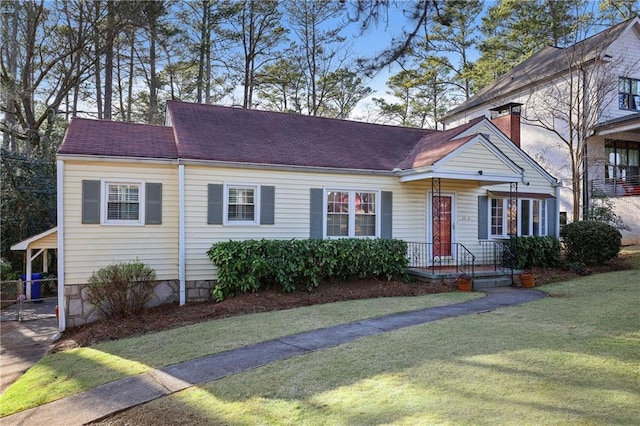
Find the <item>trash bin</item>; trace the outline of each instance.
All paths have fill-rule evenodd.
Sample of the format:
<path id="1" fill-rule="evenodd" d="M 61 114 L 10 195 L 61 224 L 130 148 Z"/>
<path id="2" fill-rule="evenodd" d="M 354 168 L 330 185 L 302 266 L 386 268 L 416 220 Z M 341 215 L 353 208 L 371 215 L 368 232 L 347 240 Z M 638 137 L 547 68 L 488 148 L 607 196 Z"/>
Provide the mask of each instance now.
<path id="1" fill-rule="evenodd" d="M 42 273 L 31 273 L 31 283 L 30 281 L 31 288 L 31 299 L 35 302 L 42 302 L 41 297 L 41 284 L 40 280 L 44 277 Z M 21 275 L 21 277 L 24 282 L 23 289 L 25 296 L 27 295 L 27 291 L 26 286 L 27 285 L 26 274 Z"/>

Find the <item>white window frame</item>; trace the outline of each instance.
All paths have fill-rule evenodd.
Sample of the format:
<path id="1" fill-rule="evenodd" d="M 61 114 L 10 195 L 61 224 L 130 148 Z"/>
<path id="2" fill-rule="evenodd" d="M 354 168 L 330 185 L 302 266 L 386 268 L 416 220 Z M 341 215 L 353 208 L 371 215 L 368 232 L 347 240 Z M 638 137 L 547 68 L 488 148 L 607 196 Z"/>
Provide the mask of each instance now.
<path id="1" fill-rule="evenodd" d="M 529 221 L 527 233 L 524 236 L 548 236 L 547 211 L 548 206 L 546 198 L 519 198 L 517 201 L 517 219 L 516 224 L 517 236 L 523 236 L 522 230 L 522 221 L 523 217 L 522 212 L 522 201 L 529 201 Z M 489 238 L 494 239 L 502 239 L 509 238 L 508 230 L 509 222 L 508 210 L 509 200 L 508 198 L 497 197 L 489 199 L 488 208 L 488 220 Z M 503 200 L 502 205 L 502 234 L 493 234 L 492 219 L 493 219 L 492 212 L 493 214 L 492 202 L 499 199 Z M 538 208 L 539 226 L 538 235 L 534 235 L 533 230 L 533 212 L 535 201 L 538 201 Z"/>
<path id="2" fill-rule="evenodd" d="M 635 83 L 637 89 L 636 90 L 640 89 L 640 79 L 632 77 L 619 77 L 618 88 L 618 106 L 619 110 L 624 110 L 631 111 L 640 112 L 640 102 L 638 102 L 638 98 L 640 95 L 640 93 L 634 93 L 632 88 L 634 83 Z M 622 90 L 621 87 L 624 79 L 629 85 L 629 90 Z M 630 102 L 633 98 L 635 104 L 635 108 L 631 108 Z M 628 101 L 625 106 L 625 100 Z"/>
<path id="3" fill-rule="evenodd" d="M 225 183 L 224 186 L 223 220 L 223 226 L 258 226 L 260 223 L 260 184 L 242 183 Z M 229 193 L 230 189 L 252 189 L 254 192 L 254 220 L 229 220 Z"/>
<path id="4" fill-rule="evenodd" d="M 101 225 L 108 225 L 131 226 L 144 226 L 145 222 L 145 184 L 143 180 L 120 179 L 105 179 L 101 181 Z M 137 220 L 120 220 L 108 219 L 108 208 L 109 186 L 112 185 L 129 185 L 138 187 L 139 202 L 139 212 Z"/>
<path id="5" fill-rule="evenodd" d="M 381 230 L 381 191 L 378 189 L 368 189 L 360 188 L 356 189 L 352 188 L 329 188 L 325 187 L 323 195 L 323 238 L 328 239 L 351 238 L 379 238 Z M 331 236 L 327 235 L 328 207 L 328 192 L 345 192 L 349 194 L 348 217 L 348 235 L 342 236 Z M 356 224 L 355 218 L 356 216 L 356 209 L 355 194 L 360 192 L 374 193 L 376 199 L 374 204 L 375 206 L 375 235 L 367 236 L 355 236 Z"/>

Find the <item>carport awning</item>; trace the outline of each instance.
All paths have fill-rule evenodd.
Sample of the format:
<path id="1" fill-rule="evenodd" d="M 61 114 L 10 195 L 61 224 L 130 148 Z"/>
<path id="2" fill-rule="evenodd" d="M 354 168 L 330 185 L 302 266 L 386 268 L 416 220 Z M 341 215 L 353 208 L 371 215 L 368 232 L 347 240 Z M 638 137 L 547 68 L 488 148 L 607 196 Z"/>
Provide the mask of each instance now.
<path id="1" fill-rule="evenodd" d="M 44 232 L 24 240 L 15 244 L 11 246 L 11 251 L 20 251 L 30 249 L 57 249 L 57 226 Z"/>

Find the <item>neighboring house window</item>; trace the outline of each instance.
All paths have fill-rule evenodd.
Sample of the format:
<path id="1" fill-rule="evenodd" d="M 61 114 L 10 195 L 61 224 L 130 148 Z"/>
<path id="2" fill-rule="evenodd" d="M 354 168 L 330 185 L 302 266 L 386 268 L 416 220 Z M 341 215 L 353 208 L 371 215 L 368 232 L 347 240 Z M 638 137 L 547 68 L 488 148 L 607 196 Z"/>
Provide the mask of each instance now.
<path id="1" fill-rule="evenodd" d="M 142 207 L 143 203 L 141 203 L 143 188 L 142 183 L 119 182 L 104 182 L 106 196 L 104 214 L 104 223 L 109 224 L 142 224 Z"/>
<path id="2" fill-rule="evenodd" d="M 619 78 L 619 107 L 620 109 L 640 111 L 640 80 L 631 78 Z"/>
<path id="3" fill-rule="evenodd" d="M 614 180 L 635 182 L 636 184 L 640 183 L 640 143 L 636 142 L 620 141 L 608 141 L 605 145 L 607 165 L 605 169 L 605 178 Z"/>
<path id="4" fill-rule="evenodd" d="M 512 235 L 516 235 L 516 231 L 518 236 L 542 236 L 547 235 L 547 209 L 546 200 L 536 199 L 520 199 L 514 204 L 510 199 L 502 198 L 492 198 L 490 206 L 490 236 L 494 238 L 506 238 Z M 514 214 L 517 219 L 513 222 Z M 516 205 L 518 209 L 516 212 Z"/>
<path id="5" fill-rule="evenodd" d="M 378 193 L 369 191 L 341 190 L 327 190 L 326 195 L 327 208 L 326 211 L 326 235 L 329 237 L 374 237 L 378 236 Z"/>
<path id="6" fill-rule="evenodd" d="M 228 224 L 258 224 L 259 210 L 258 189 L 258 185 L 227 185 L 225 193 L 225 222 Z"/>

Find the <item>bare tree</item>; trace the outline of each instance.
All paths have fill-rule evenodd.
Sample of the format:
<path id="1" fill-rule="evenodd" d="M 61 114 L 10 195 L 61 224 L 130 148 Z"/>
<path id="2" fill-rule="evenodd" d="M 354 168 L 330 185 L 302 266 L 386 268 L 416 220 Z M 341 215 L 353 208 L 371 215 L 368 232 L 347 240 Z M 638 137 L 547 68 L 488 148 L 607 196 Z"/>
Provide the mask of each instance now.
<path id="1" fill-rule="evenodd" d="M 559 140 L 566 153 L 566 166 L 570 173 L 573 198 L 572 218 L 575 222 L 581 218 L 581 198 L 583 194 L 583 179 L 587 157 L 587 143 L 595 126 L 602 120 L 605 109 L 617 98 L 617 79 L 613 77 L 619 74 L 621 61 L 617 58 L 612 58 L 605 54 L 606 42 L 599 46 L 584 42 L 565 49 L 564 59 L 555 65 L 564 70 L 556 79 L 530 93 L 524 108 L 523 123 L 549 131 Z M 589 207 L 582 203 L 585 210 Z"/>
<path id="2" fill-rule="evenodd" d="M 43 140 L 48 143 L 55 121 L 55 117 L 61 106 L 68 98 L 68 94 L 77 88 L 79 83 L 89 78 L 93 63 L 79 53 L 87 47 L 88 37 L 78 37 L 77 30 L 64 24 L 72 19 L 64 15 L 69 11 L 60 4 L 54 4 L 52 9 L 45 8 L 45 0 L 37 2 L 3 2 L 3 8 L 9 8 L 9 17 L 17 20 L 17 30 L 14 35 L 17 44 L 7 50 L 3 49 L 0 59 L 0 84 L 5 95 L 1 109 L 7 118 L 0 123 L 0 130 L 9 138 L 15 138 L 17 148 L 30 155 L 38 148 Z M 44 147 L 45 151 L 50 151 L 49 147 Z M 76 36 L 69 36 L 70 31 Z"/>

